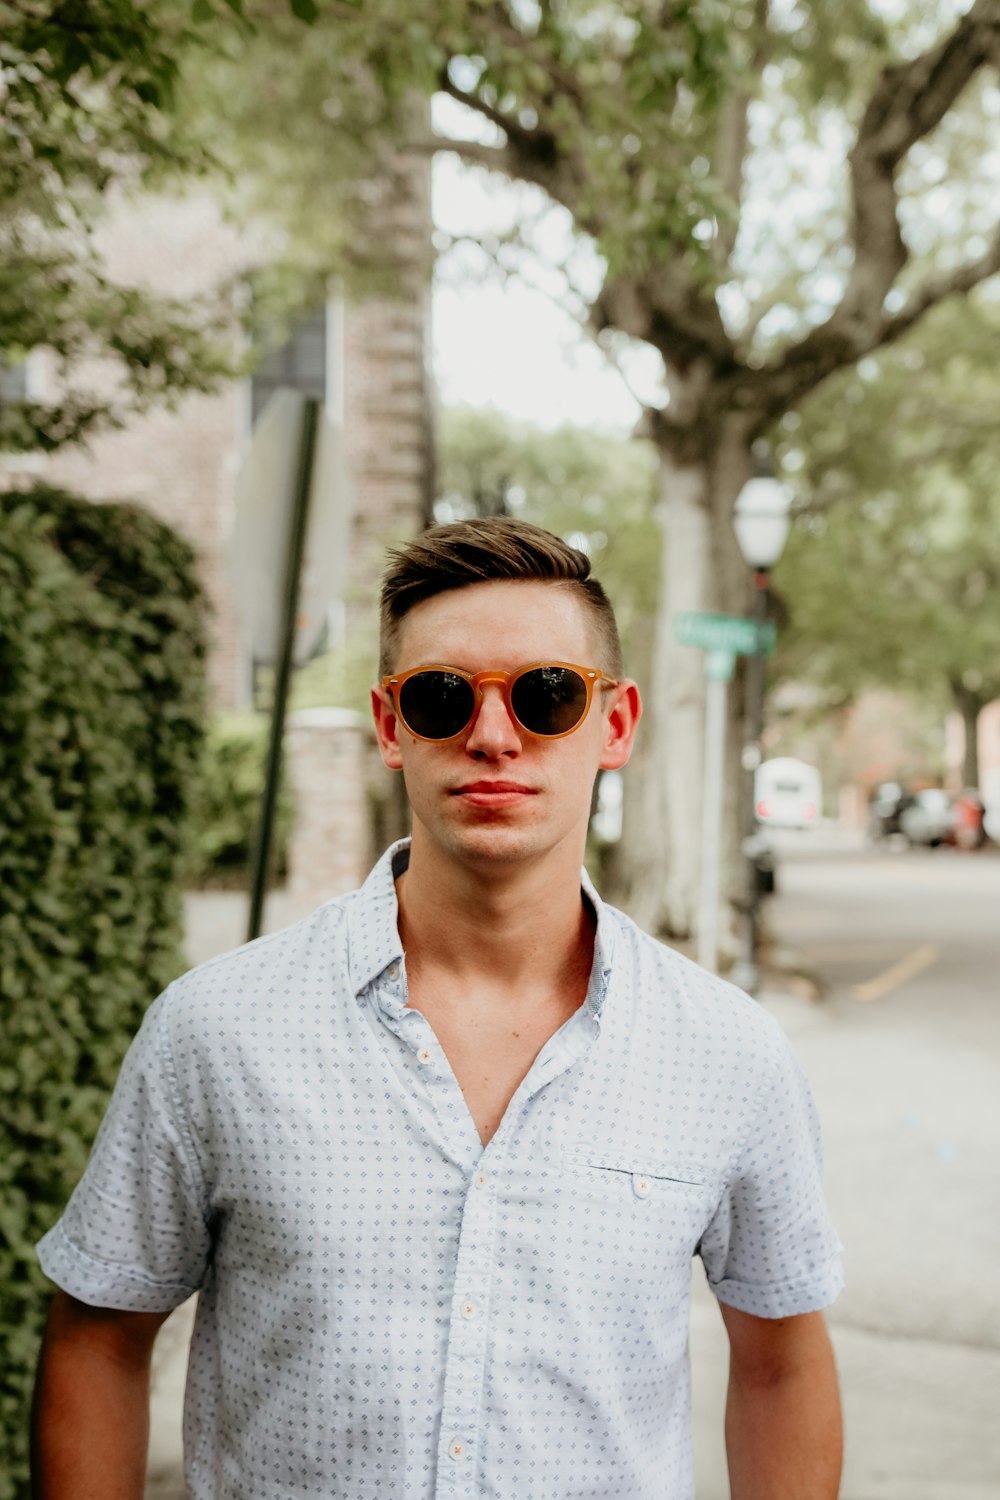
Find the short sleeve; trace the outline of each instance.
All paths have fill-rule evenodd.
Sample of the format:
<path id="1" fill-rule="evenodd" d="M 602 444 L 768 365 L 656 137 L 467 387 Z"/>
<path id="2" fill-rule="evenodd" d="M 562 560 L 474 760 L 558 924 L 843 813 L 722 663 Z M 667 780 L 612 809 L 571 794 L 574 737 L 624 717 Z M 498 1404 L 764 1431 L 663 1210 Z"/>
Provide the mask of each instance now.
<path id="1" fill-rule="evenodd" d="M 177 1106 L 168 1030 L 170 990 L 152 1004 L 127 1054 L 106 1115 L 99 1129 L 87 1168 L 61 1219 L 36 1247 L 43 1271 L 63 1289 L 89 1305 L 135 1311 L 168 1311 L 185 1300 L 201 1285 L 210 1252 L 206 1187 Z"/>
<path id="2" fill-rule="evenodd" d="M 778 1318 L 819 1310 L 833 1302 L 844 1284 L 839 1260 L 842 1248 L 827 1211 L 822 1190 L 822 1154 L 819 1123 L 808 1082 L 783 1033 L 777 1031 L 775 1059 L 763 1082 L 751 1126 L 721 1200 L 698 1248 L 710 1285 L 718 1300 L 759 1317 Z"/>

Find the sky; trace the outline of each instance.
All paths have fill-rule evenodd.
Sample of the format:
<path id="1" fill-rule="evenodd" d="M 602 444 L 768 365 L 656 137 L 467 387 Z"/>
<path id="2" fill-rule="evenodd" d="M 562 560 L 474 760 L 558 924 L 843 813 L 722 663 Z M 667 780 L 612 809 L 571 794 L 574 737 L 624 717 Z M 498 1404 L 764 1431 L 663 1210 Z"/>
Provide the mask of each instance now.
<path id="1" fill-rule="evenodd" d="M 434 371 L 442 404 L 494 405 L 516 418 L 549 428 L 568 422 L 627 435 L 640 414 L 640 405 L 605 355 L 556 301 L 567 296 L 565 279 L 551 269 L 552 263 L 567 261 L 576 285 L 588 296 L 601 284 L 598 258 L 570 235 L 568 214 L 545 205 L 542 193 L 529 187 L 513 188 L 484 169 L 464 167 L 453 155 L 439 155 L 433 165 L 433 208 L 439 251 L 447 245 L 449 236 L 501 234 L 513 224 L 529 222 L 542 256 L 529 273 L 541 290 L 512 279 L 504 280 L 483 254 L 467 244 L 454 245 L 442 258 L 435 286 L 432 319 Z M 629 358 L 628 379 L 643 398 L 660 404 L 658 358 L 651 349 L 635 349 Z M 434 103 L 435 124 L 442 133 L 475 136 L 489 143 L 490 129 L 441 96 Z"/>
<path id="2" fill-rule="evenodd" d="M 587 344 L 569 320 L 541 293 L 517 286 L 476 285 L 471 276 L 464 287 L 442 284 L 435 291 L 432 319 L 435 376 L 441 403 L 496 407 L 521 420 L 551 429 L 564 423 L 603 428 L 626 436 L 640 411 L 622 381 L 597 348 Z"/>

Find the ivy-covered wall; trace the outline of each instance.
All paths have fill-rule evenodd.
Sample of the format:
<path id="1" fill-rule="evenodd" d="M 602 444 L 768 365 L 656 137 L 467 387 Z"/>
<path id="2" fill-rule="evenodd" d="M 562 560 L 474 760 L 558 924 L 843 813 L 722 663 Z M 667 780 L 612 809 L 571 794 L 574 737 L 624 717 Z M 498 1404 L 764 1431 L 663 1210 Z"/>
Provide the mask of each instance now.
<path id="1" fill-rule="evenodd" d="M 176 533 L 134 505 L 88 503 L 55 490 L 0 494 L 0 1211 L 0 1445 L 0 1500 L 27 1494 L 27 1410 L 38 1343 L 51 1288 L 37 1268 L 33 1245 L 55 1220 L 81 1172 L 128 1042 L 149 1002 L 181 969 L 180 878 L 187 810 L 203 741 L 205 649 L 202 600 L 191 549 Z"/>

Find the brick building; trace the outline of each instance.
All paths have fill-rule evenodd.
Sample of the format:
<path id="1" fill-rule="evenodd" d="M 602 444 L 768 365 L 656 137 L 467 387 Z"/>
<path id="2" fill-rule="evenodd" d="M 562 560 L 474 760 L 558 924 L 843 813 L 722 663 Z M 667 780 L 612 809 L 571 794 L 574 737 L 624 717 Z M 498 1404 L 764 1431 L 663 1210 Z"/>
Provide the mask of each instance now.
<path id="1" fill-rule="evenodd" d="M 252 670 L 229 578 L 229 553 L 235 509 L 235 481 L 257 415 L 272 390 L 287 383 L 323 400 L 331 420 L 343 424 L 354 499 L 343 618 L 372 618 L 385 543 L 415 534 L 430 517 L 433 480 L 430 382 L 427 367 L 430 218 L 429 167 L 421 161 L 405 177 L 407 191 L 395 194 L 385 222 L 402 266 L 396 296 L 348 304 L 336 296 L 294 324 L 288 343 L 269 352 L 253 378 L 138 416 L 121 429 L 104 431 L 82 446 L 43 456 L 9 457 L 3 465 L 6 484 L 34 478 L 98 499 L 136 500 L 182 532 L 195 547 L 211 609 L 209 675 L 212 704 L 222 710 L 249 702 Z M 246 247 L 213 198 L 197 195 L 182 199 L 150 198 L 117 204 L 100 234 L 100 246 L 112 279 L 186 298 L 205 293 L 244 264 Z M 370 762 L 353 743 L 367 732 L 335 716 L 300 727 L 292 737 L 310 767 L 324 751 L 315 736 L 331 736 L 330 760 L 356 769 Z M 325 871 L 315 865 L 315 850 L 324 843 L 311 828 L 310 870 L 317 897 L 353 883 L 345 871 L 363 875 L 371 850 L 367 847 Z M 27 394 L 41 400 L 53 392 L 51 366 L 42 353 L 27 362 Z M 370 790 L 361 784 L 346 796 L 365 803 Z M 107 378 L 100 369 L 81 373 L 98 384 Z M 331 742 L 346 735 L 349 748 Z"/>
<path id="2" fill-rule="evenodd" d="M 134 499 L 180 530 L 196 548 L 212 609 L 210 675 L 213 703 L 223 709 L 246 701 L 250 674 L 228 576 L 236 475 L 256 417 L 272 389 L 287 383 L 324 400 L 331 419 L 344 425 L 355 503 L 349 566 L 349 609 L 370 610 L 385 539 L 411 535 L 429 518 L 433 477 L 429 381 L 426 360 L 429 294 L 424 274 L 430 225 L 428 168 L 418 165 L 410 177 L 411 197 L 395 202 L 390 230 L 399 244 L 404 267 L 397 296 L 347 305 L 336 297 L 295 324 L 289 344 L 268 354 L 252 380 L 232 384 L 211 395 L 188 395 L 173 409 L 161 406 L 118 429 L 101 432 L 85 446 L 5 462 L 7 481 L 34 477 L 98 499 Z M 212 198 L 195 196 L 181 200 L 154 198 L 117 205 L 100 235 L 101 246 L 111 277 L 181 297 L 201 295 L 244 263 L 245 247 Z M 42 354 L 28 363 L 30 393 L 43 399 L 49 386 L 48 363 Z"/>

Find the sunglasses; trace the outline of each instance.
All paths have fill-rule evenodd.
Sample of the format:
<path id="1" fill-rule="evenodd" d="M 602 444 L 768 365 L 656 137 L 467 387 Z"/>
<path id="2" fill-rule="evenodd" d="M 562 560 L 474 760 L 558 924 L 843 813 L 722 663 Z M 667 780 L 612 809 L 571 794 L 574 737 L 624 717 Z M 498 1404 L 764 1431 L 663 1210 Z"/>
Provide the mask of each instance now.
<path id="1" fill-rule="evenodd" d="M 576 730 L 588 714 L 595 685 L 616 686 L 618 681 L 599 671 L 563 662 L 533 664 L 513 674 L 498 670 L 469 674 L 448 666 L 428 666 L 383 678 L 382 687 L 392 692 L 397 716 L 409 733 L 420 740 L 439 742 L 450 741 L 464 732 L 476 717 L 486 683 L 500 684 L 507 710 L 518 725 L 530 735 L 545 738 L 559 738 Z"/>

